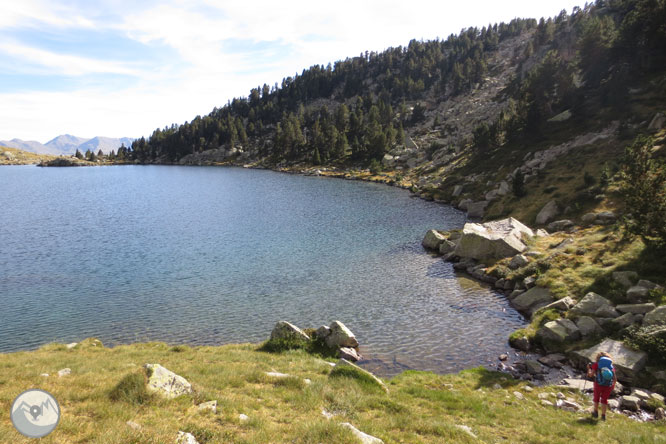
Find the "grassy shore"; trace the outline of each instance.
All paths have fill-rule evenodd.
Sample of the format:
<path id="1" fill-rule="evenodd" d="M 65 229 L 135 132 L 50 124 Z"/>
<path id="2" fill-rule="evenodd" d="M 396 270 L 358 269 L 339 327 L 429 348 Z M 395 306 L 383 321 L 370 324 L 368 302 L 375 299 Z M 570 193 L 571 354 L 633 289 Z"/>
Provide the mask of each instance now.
<path id="1" fill-rule="evenodd" d="M 477 369 L 446 375 L 409 371 L 387 381 L 388 393 L 360 378 L 331 376 L 331 367 L 327 361 L 299 350 L 277 353 L 260 352 L 257 345 L 248 344 L 213 347 L 170 346 L 162 343 L 144 343 L 107 348 L 92 340 L 86 340 L 72 349 L 60 344 L 50 344 L 36 351 L 0 354 L 0 409 L 4 412 L 0 421 L 0 442 L 27 443 L 32 441 L 15 432 L 9 419 L 11 401 L 21 392 L 30 388 L 41 388 L 53 394 L 60 403 L 62 414 L 60 424 L 52 434 L 42 439 L 43 443 L 174 443 L 179 430 L 190 432 L 202 443 L 358 443 L 357 438 L 339 423 L 348 422 L 364 432 L 380 438 L 386 443 L 568 443 L 575 442 L 640 443 L 664 442 L 666 423 L 639 423 L 620 415 L 611 414 L 606 423 L 590 421 L 587 413 L 573 413 L 542 406 L 538 394 L 549 393 L 552 402 L 557 389 L 547 388 L 526 389 L 525 383 L 513 380 L 503 374 Z M 169 401 L 147 393 L 143 389 L 144 363 L 159 363 L 189 380 L 195 392 Z M 197 404 L 211 400 L 218 400 L 218 413 L 198 411 Z M 565 394 L 586 407 L 590 400 L 572 392 Z M 267 376 L 268 371 L 287 373 L 290 377 L 278 379 Z M 57 371 L 65 367 L 72 368 L 69 376 L 57 377 Z M 129 420 L 141 426 L 137 431 L 126 424 Z M 335 415 L 329 420 L 322 415 L 322 409 Z M 246 414 L 250 419 L 241 422 L 239 414 Z M 475 437 L 458 426 L 467 426 Z M 525 399 L 519 399 L 513 392 L 521 392 Z"/>

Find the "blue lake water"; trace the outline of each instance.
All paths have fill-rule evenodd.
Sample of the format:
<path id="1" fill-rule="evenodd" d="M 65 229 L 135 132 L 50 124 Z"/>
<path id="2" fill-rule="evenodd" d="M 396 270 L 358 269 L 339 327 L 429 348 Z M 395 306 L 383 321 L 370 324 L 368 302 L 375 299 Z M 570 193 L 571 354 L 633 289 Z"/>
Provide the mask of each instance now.
<path id="1" fill-rule="evenodd" d="M 426 253 L 419 243 L 428 228 L 450 229 L 462 226 L 465 215 L 449 207 L 411 197 L 407 191 L 377 184 L 283 174 L 268 171 L 218 167 L 122 166 L 82 168 L 39 168 L 32 166 L 2 166 L 0 170 L 0 353 L 33 348 L 50 341 L 73 342 L 89 336 L 99 337 L 106 345 L 151 340 L 198 345 L 261 341 L 267 338 L 276 321 L 284 319 L 303 327 L 317 327 L 339 318 L 357 335 L 365 356 L 385 365 L 385 374 L 404 367 L 445 372 L 485 364 L 507 349 L 508 334 L 526 324 L 500 294 L 454 274 L 451 265 Z"/>

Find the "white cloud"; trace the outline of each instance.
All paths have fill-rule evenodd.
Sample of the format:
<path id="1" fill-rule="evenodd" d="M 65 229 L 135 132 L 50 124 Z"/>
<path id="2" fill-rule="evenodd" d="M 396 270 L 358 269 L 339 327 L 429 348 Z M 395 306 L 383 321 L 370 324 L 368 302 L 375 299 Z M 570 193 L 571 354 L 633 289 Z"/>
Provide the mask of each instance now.
<path id="1" fill-rule="evenodd" d="M 132 83 L 110 91 L 82 88 L 71 93 L 58 92 L 42 93 L 33 92 L 0 94 L 0 139 L 16 137 L 45 141 L 61 133 L 70 133 L 82 136 L 148 136 L 154 128 L 188 120 L 207 113 L 235 97 L 248 94 L 250 88 L 265 83 L 270 85 L 307 67 L 356 56 L 363 51 L 380 51 L 390 46 L 406 45 L 412 38 L 421 39 L 444 38 L 469 26 L 480 26 L 519 17 L 552 16 L 581 2 L 572 0 L 483 2 L 435 1 L 340 1 L 334 2 L 249 0 L 237 2 L 223 0 L 165 1 L 150 4 L 108 0 L 101 3 L 63 6 L 55 2 L 44 3 L 39 0 L 25 0 L 0 7 L 0 26 L 34 28 L 37 24 L 62 30 L 88 28 L 130 38 L 156 51 L 172 48 L 175 56 L 148 68 L 130 52 L 125 60 L 98 60 L 6 41 L 0 44 L 1 50 L 22 61 L 24 71 L 39 68 L 70 76 L 86 74 L 125 74 L 133 76 Z"/>

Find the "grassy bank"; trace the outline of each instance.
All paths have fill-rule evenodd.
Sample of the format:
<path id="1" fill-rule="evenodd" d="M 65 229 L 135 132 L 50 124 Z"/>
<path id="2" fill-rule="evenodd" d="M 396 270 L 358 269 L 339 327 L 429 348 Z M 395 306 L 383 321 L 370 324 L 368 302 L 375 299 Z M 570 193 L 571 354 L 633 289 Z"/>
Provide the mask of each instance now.
<path id="1" fill-rule="evenodd" d="M 35 351 L 0 355 L 0 411 L 9 412 L 13 398 L 28 388 L 41 388 L 53 394 L 60 403 L 63 414 L 58 429 L 41 441 L 50 443 L 173 443 L 179 429 L 194 434 L 201 443 L 357 443 L 356 438 L 339 423 L 347 422 L 387 443 L 434 443 L 451 442 L 562 443 L 592 441 L 615 443 L 643 443 L 662 442 L 666 427 L 663 423 L 641 424 L 620 415 L 611 415 L 606 423 L 592 423 L 585 412 L 577 414 L 542 406 L 538 393 L 556 393 L 552 388 L 536 388 L 530 393 L 524 383 L 509 379 L 504 375 L 474 368 L 451 376 L 419 372 L 407 372 L 388 381 L 389 394 L 364 380 L 346 376 L 330 377 L 331 367 L 325 360 L 297 350 L 277 354 L 258 351 L 257 345 L 230 345 L 215 347 L 168 346 L 162 343 L 149 343 L 105 348 L 88 339 L 72 349 L 54 343 Z M 144 363 L 159 363 L 192 382 L 195 393 L 166 401 L 143 391 Z M 0 423 L 0 442 L 27 443 L 32 441 L 19 435 L 12 426 L 7 413 L 3 413 Z M 198 411 L 197 404 L 211 400 L 218 400 L 218 413 Z M 269 371 L 288 373 L 290 377 L 277 379 L 266 376 Z M 71 376 L 57 377 L 57 370 L 71 367 Z M 585 406 L 588 400 L 569 392 L 569 396 Z M 139 424 L 142 429 L 136 430 L 127 425 L 127 420 Z M 322 408 L 336 416 L 327 420 L 322 414 Z M 477 439 L 461 429 L 461 425 L 468 426 Z M 247 421 L 238 420 L 241 413 L 249 416 Z M 524 399 L 518 399 L 513 392 L 522 392 Z"/>

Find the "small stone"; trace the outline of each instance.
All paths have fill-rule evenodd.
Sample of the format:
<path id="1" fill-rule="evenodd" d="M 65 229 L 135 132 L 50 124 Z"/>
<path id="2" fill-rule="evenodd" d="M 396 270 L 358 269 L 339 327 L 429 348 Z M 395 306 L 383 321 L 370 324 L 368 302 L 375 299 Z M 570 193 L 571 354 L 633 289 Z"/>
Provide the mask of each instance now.
<path id="1" fill-rule="evenodd" d="M 554 405 L 553 403 L 547 400 L 543 399 L 542 398 L 541 403 L 542 405 L 546 407 L 553 407 Z"/>
<path id="2" fill-rule="evenodd" d="M 362 432 L 349 423 L 341 423 L 340 425 L 351 430 L 354 435 L 359 439 L 362 444 L 383 444 L 384 442 L 380 439 Z"/>
<path id="3" fill-rule="evenodd" d="M 181 431 L 178 431 L 178 436 L 176 440 L 176 444 L 199 444 L 195 437 L 192 434 Z"/>
<path id="4" fill-rule="evenodd" d="M 312 384 L 312 381 L 310 379 L 306 378 L 302 381 L 307 385 L 308 385 Z"/>
<path id="5" fill-rule="evenodd" d="M 49 374 L 47 373 L 43 373 L 39 375 L 42 377 L 49 377 Z"/>
<path id="6" fill-rule="evenodd" d="M 496 383 L 493 385 L 493 389 L 497 390 L 502 389 L 502 386 L 500 384 Z"/>
<path id="7" fill-rule="evenodd" d="M 528 264 L 530 262 L 529 261 L 526 256 L 522 255 L 523 254 L 519 254 L 514 256 L 511 260 L 508 267 L 514 270 L 522 267 Z"/>
<path id="8" fill-rule="evenodd" d="M 506 361 L 508 359 L 508 355 L 506 354 L 503 354 L 499 355 L 498 359 L 501 361 Z"/>
<path id="9" fill-rule="evenodd" d="M 533 392 L 533 388 L 530 386 L 525 386 L 524 389 L 525 391 L 529 393 L 529 392 Z"/>
<path id="10" fill-rule="evenodd" d="M 666 412 L 663 407 L 662 409 L 661 407 L 655 410 L 654 417 L 655 420 L 662 420 L 666 419 Z"/>
<path id="11" fill-rule="evenodd" d="M 576 412 L 580 410 L 581 409 L 580 405 L 575 402 L 571 400 L 565 399 L 564 400 L 560 399 L 561 400 L 558 400 L 556 404 L 558 408 L 569 411 Z"/>
<path id="12" fill-rule="evenodd" d="M 156 392 L 167 398 L 174 398 L 192 392 L 191 384 L 184 378 L 167 369 L 159 364 L 145 364 L 145 367 L 149 374 L 147 387 L 149 391 Z"/>
<path id="13" fill-rule="evenodd" d="M 248 416 L 245 414 L 239 414 L 239 419 L 241 422 L 245 422 L 249 420 L 249 416 Z"/>
<path id="14" fill-rule="evenodd" d="M 135 430 L 141 430 L 141 425 L 138 424 L 138 423 L 131 421 L 127 421 L 126 424 L 128 426 L 132 429 Z"/>
<path id="15" fill-rule="evenodd" d="M 638 281 L 637 286 L 647 288 L 648 290 L 652 290 L 656 289 L 660 286 L 659 285 L 655 283 L 648 280 L 644 280 L 642 279 Z"/>
<path id="16" fill-rule="evenodd" d="M 548 354 L 550 355 L 543 356 L 537 359 L 540 363 L 549 367 L 556 368 L 563 368 L 563 362 L 567 358 L 561 354 Z"/>
<path id="17" fill-rule="evenodd" d="M 513 394 L 518 400 L 524 400 L 524 395 L 521 393 L 517 391 L 514 391 Z"/>
<path id="18" fill-rule="evenodd" d="M 214 413 L 218 412 L 217 411 L 217 403 L 216 399 L 211 401 L 205 402 L 198 405 L 198 410 L 203 411 L 201 410 L 206 410 L 211 411 Z"/>
<path id="19" fill-rule="evenodd" d="M 57 373 L 59 377 L 62 377 L 67 376 L 71 374 L 71 369 L 70 368 L 66 368 L 59 370 L 58 373 Z"/>
<path id="20" fill-rule="evenodd" d="M 266 375 L 273 378 L 286 378 L 290 376 L 291 375 L 283 373 L 277 372 L 272 371 L 270 372 L 265 372 Z"/>
<path id="21" fill-rule="evenodd" d="M 327 411 L 326 409 L 322 408 L 321 413 L 325 418 L 330 420 L 330 419 L 334 417 L 335 415 Z"/>
<path id="22" fill-rule="evenodd" d="M 72 343 L 70 343 L 66 345 L 67 350 L 68 349 L 72 349 L 78 345 L 78 343 L 74 342 Z"/>
<path id="23" fill-rule="evenodd" d="M 525 288 L 529 289 L 533 288 L 536 284 L 536 280 L 533 276 L 529 276 L 524 279 L 523 284 Z"/>

